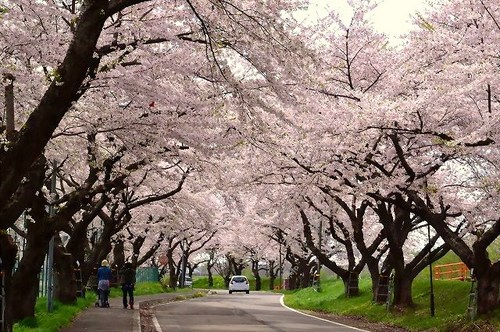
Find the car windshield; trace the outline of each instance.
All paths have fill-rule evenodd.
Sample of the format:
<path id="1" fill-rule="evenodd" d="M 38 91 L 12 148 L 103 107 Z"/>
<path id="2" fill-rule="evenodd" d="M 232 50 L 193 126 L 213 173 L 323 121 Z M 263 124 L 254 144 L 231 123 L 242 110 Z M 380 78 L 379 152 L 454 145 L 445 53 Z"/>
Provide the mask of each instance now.
<path id="1" fill-rule="evenodd" d="M 232 281 L 233 280 L 235 282 L 245 282 L 247 280 L 246 277 L 233 277 Z"/>

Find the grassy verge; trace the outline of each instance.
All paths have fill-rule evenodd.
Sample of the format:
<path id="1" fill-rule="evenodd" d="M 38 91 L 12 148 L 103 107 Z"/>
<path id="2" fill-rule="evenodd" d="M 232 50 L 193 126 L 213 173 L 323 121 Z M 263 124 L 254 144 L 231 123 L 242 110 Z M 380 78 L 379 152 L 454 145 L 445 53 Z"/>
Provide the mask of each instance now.
<path id="1" fill-rule="evenodd" d="M 95 301 L 95 297 L 88 297 L 84 298 L 78 298 L 76 305 L 66 305 L 62 304 L 57 301 L 54 301 L 53 306 L 53 312 L 49 313 L 47 310 L 47 298 L 38 298 L 35 309 L 35 317 L 22 320 L 14 325 L 14 332 L 35 331 L 54 332 L 59 330 L 60 328 L 69 324 L 78 313 L 91 305 L 93 305 Z"/>
<path id="2" fill-rule="evenodd" d="M 330 278 L 322 281 L 322 292 L 317 292 L 312 288 L 285 292 L 285 304 L 293 308 L 330 313 L 348 316 L 361 317 L 373 322 L 381 322 L 415 331 L 500 331 L 500 316 L 498 311 L 490 316 L 473 322 L 466 316 L 470 286 L 470 282 L 434 280 L 435 308 L 435 317 L 430 317 L 430 292 L 428 270 L 415 280 L 412 289 L 415 307 L 404 312 L 396 310 L 388 311 L 385 305 L 376 304 L 372 302 L 371 285 L 371 280 L 367 277 L 360 279 L 360 297 L 346 298 L 343 293 L 343 284 L 341 280 Z M 471 328 L 475 326 L 482 326 L 479 328 Z"/>
<path id="3" fill-rule="evenodd" d="M 214 276 L 213 279 L 213 287 L 209 287 L 208 278 L 209 277 L 203 276 L 196 276 L 198 277 L 193 277 L 193 288 L 208 289 L 226 289 L 223 278 L 219 276 Z"/>

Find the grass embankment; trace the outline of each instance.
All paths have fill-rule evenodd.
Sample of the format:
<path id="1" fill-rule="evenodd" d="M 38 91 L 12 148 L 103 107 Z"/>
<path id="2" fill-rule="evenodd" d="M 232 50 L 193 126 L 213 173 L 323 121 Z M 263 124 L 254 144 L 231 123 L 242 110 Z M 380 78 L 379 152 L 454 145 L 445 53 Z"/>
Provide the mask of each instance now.
<path id="1" fill-rule="evenodd" d="M 63 326 L 68 325 L 77 314 L 89 306 L 94 304 L 95 300 L 89 297 L 85 298 L 78 298 L 76 305 L 64 305 L 57 301 L 53 301 L 53 310 L 50 314 L 47 309 L 47 297 L 38 298 L 35 310 L 35 318 L 28 318 L 21 321 L 14 325 L 14 332 L 35 331 L 48 331 L 46 332 L 58 331 Z"/>
<path id="2" fill-rule="evenodd" d="M 470 286 L 469 282 L 453 281 L 434 281 L 435 305 L 435 317 L 430 317 L 430 304 L 429 280 L 416 279 L 413 286 L 413 293 L 415 305 L 413 309 L 402 312 L 395 310 L 388 311 L 385 305 L 376 304 L 372 302 L 371 285 L 371 280 L 363 277 L 360 281 L 360 296 L 349 298 L 344 297 L 344 286 L 341 280 L 329 279 L 322 281 L 321 292 L 317 292 L 311 287 L 286 294 L 285 304 L 293 308 L 311 310 L 348 316 L 363 317 L 373 322 L 382 322 L 393 325 L 404 327 L 411 330 L 427 330 L 431 329 L 444 330 L 453 323 L 467 321 L 466 315 Z"/>
<path id="3" fill-rule="evenodd" d="M 76 304 L 72 305 L 64 305 L 57 301 L 53 302 L 53 310 L 50 314 L 47 310 L 47 298 L 42 297 L 37 300 L 35 311 L 35 317 L 22 320 L 14 325 L 14 332 L 36 331 L 51 332 L 57 332 L 61 327 L 66 326 L 71 322 L 78 313 L 90 306 L 93 306 L 97 299 L 97 295 L 92 292 L 87 292 L 85 298 L 78 298 Z M 134 295 L 145 295 L 166 292 L 159 282 L 145 282 L 143 283 L 137 283 Z M 122 297 L 121 288 L 111 288 L 110 297 Z"/>
<path id="4" fill-rule="evenodd" d="M 293 308 L 329 313 L 348 316 L 361 317 L 373 322 L 381 322 L 415 331 L 500 331 L 500 310 L 496 310 L 488 317 L 483 317 L 473 322 L 468 318 L 467 311 L 471 282 L 467 281 L 433 280 L 435 299 L 435 317 L 430 317 L 430 285 L 429 270 L 425 269 L 414 281 L 412 290 L 415 307 L 411 309 L 403 311 L 395 309 L 388 311 L 385 305 L 376 304 L 372 301 L 371 280 L 366 276 L 360 279 L 360 296 L 349 298 L 344 297 L 344 286 L 341 280 L 322 276 L 321 292 L 317 292 L 312 287 L 295 291 L 286 291 L 285 304 Z M 455 254 L 449 254 L 435 264 L 446 264 L 460 261 Z"/>

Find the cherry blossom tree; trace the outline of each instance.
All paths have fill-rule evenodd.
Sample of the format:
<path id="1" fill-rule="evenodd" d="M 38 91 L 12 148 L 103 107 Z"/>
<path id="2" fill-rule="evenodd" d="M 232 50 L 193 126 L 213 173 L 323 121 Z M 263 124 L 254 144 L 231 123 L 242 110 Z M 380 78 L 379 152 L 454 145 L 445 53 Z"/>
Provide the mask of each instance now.
<path id="1" fill-rule="evenodd" d="M 471 2 L 451 1 L 433 15 L 420 19 L 421 29 L 410 36 L 410 42 L 394 79 L 398 82 L 392 104 L 387 104 L 377 116 L 395 120 L 376 126 L 389 140 L 377 149 L 384 147 L 384 154 L 394 156 L 399 166 L 401 179 L 378 193 L 391 198 L 392 202 L 426 220 L 452 249 L 470 268 L 474 268 L 478 284 L 478 313 L 484 313 L 498 306 L 498 289 L 498 262 L 492 262 L 488 257 L 487 248 L 499 235 L 499 223 L 495 200 L 497 193 L 491 186 L 498 178 L 498 156 L 495 152 L 498 139 L 498 93 L 495 89 L 498 85 L 498 64 L 495 47 L 499 37 L 498 14 L 498 4 L 491 1 L 477 1 Z M 470 233 L 464 238 L 463 232 L 456 232 L 465 220 Z M 467 245 L 467 238 L 472 240 L 472 246 Z M 403 117 L 397 116 L 395 112 L 402 112 Z M 389 169 L 380 167 L 381 173 Z"/>
<path id="2" fill-rule="evenodd" d="M 212 260 L 226 280 L 250 264 L 257 280 L 261 260 L 275 260 L 277 247 L 284 248 L 296 282 L 308 286 L 316 257 L 345 280 L 368 264 L 375 288 L 380 268 L 395 271 L 397 305 L 412 305 L 411 281 L 425 265 L 452 249 L 475 273 L 478 283 L 479 314 L 498 308 L 500 264 L 488 258 L 488 248 L 500 233 L 498 211 L 499 69 L 500 7 L 496 0 L 453 0 L 445 2 L 436 12 L 416 16 L 417 29 L 406 36 L 407 43 L 393 47 L 385 36 L 375 31 L 367 18 L 375 5 L 373 1 L 348 1 L 354 10 L 348 20 L 332 10 L 316 21 L 298 25 L 294 17 L 308 1 L 252 2 L 186 0 L 170 3 L 141 0 L 75 1 L 42 2 L 22 0 L 0 5 L 0 57 L 9 108 L 16 107 L 15 125 L 8 125 L 0 143 L 0 229 L 12 228 L 23 211 L 30 207 L 34 222 L 28 229 L 29 246 L 45 247 L 52 235 L 62 229 L 72 237 L 66 247 L 79 261 L 94 264 L 114 251 L 116 261 L 124 261 L 129 254 L 136 265 L 149 260 L 159 252 L 167 253 L 171 287 L 175 287 L 182 266 L 205 246 L 216 250 L 220 257 Z M 48 160 L 59 159 L 59 199 L 52 200 L 44 184 L 48 177 Z M 15 249 L 2 233 L 0 240 L 2 260 L 11 261 Z M 428 223 L 434 228 L 431 240 L 424 245 L 420 231 Z M 61 209 L 53 216 L 48 216 L 43 207 L 51 202 Z M 95 234 L 89 238 L 83 234 L 93 227 Z M 56 219 L 55 228 L 43 226 Z M 41 254 L 31 259 L 39 262 Z"/>
<path id="3" fill-rule="evenodd" d="M 251 10 L 243 3 L 206 3 L 191 1 L 177 4 L 163 4 L 159 8 L 152 1 L 59 1 L 48 3 L 22 1 L 2 5 L 1 23 L 2 65 L 17 82 L 20 131 L 8 145 L 2 142 L 0 200 L 7 208 L 26 189 L 36 168 L 32 166 L 51 138 L 71 136 L 84 136 L 89 122 L 113 123 L 97 129 L 108 142 L 108 147 L 120 155 L 121 143 L 113 147 L 118 137 L 128 150 L 131 145 L 142 148 L 135 151 L 145 156 L 175 147 L 179 149 L 195 145 L 209 147 L 211 143 L 194 135 L 186 135 L 184 128 L 198 122 L 205 125 L 207 133 L 217 136 L 222 118 L 227 117 L 222 97 L 232 94 L 247 97 L 230 76 L 226 62 L 230 58 L 245 62 L 257 69 L 262 78 L 273 68 L 268 60 L 287 50 L 283 42 L 286 37 L 280 12 L 295 8 L 293 1 L 285 2 L 281 6 L 249 3 Z M 107 240 L 130 220 L 129 209 L 151 201 L 149 197 L 134 201 L 124 193 L 122 202 L 116 196 L 104 204 L 108 210 L 86 211 L 82 231 L 95 214 L 105 221 L 102 240 Z M 95 244 L 93 260 L 104 257 L 111 249 Z M 2 219 L 2 229 L 13 225 L 16 214 L 9 210 L 9 219 Z M 172 124 L 171 128 L 150 125 L 159 123 Z M 119 135 L 127 123 L 128 136 Z M 152 128 L 138 138 L 141 128 Z M 122 210 L 119 204 L 125 202 L 130 206 Z M 117 111 L 123 113 L 121 118 L 114 115 Z M 22 205 L 17 205 L 15 211 L 20 212 Z M 135 125 L 136 131 L 131 130 L 130 125 Z M 21 183 L 24 176 L 29 181 Z M 60 132 L 54 133 L 61 124 Z M 256 61 L 260 56 L 262 63 Z"/>

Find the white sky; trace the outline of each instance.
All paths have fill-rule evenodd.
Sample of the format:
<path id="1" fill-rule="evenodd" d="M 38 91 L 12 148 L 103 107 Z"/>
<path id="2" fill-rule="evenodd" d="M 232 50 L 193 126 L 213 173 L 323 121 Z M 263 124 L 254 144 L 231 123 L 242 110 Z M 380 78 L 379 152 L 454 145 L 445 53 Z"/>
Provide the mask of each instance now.
<path id="1" fill-rule="evenodd" d="M 411 27 L 410 16 L 413 15 L 417 12 L 424 12 L 427 5 L 424 0 L 384 0 L 375 10 L 373 21 L 375 27 L 381 31 L 390 35 L 395 36 L 401 33 L 408 32 Z"/>
<path id="2" fill-rule="evenodd" d="M 412 15 L 418 12 L 425 13 L 425 9 L 429 7 L 426 0 L 380 0 L 379 4 L 373 13 L 373 23 L 375 28 L 381 32 L 388 34 L 390 37 L 397 38 L 400 34 L 408 32 L 410 30 L 411 26 L 410 20 Z M 309 12 L 309 15 L 316 15 L 320 16 L 324 15 L 326 8 L 331 8 L 337 11 L 348 20 L 352 14 L 346 0 L 311 0 L 312 3 L 317 3 L 317 10 L 311 9 L 314 13 Z"/>

